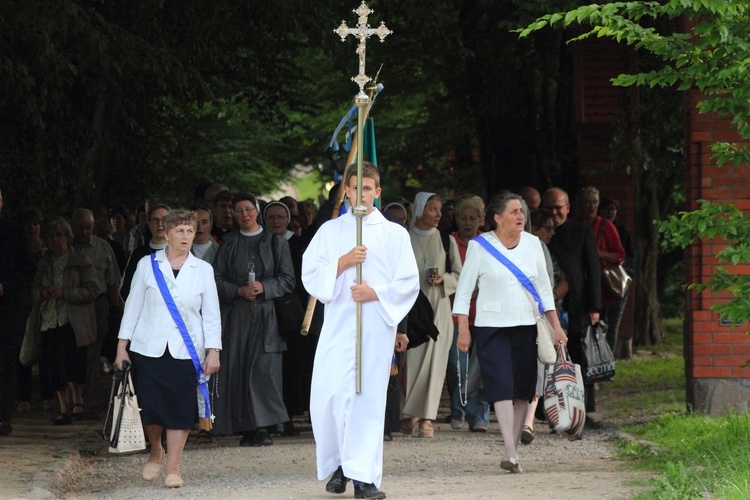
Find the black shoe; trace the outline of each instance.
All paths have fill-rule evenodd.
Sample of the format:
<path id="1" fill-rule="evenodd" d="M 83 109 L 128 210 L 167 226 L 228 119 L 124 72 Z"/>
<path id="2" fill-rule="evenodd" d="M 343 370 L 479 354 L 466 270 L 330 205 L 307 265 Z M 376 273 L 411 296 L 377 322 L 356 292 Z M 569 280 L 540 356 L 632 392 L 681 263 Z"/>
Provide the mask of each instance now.
<path id="1" fill-rule="evenodd" d="M 355 487 L 354 498 L 363 499 L 386 499 L 386 494 L 378 489 L 374 484 L 369 483 L 362 483 Z"/>
<path id="2" fill-rule="evenodd" d="M 12 427 L 10 422 L 0 422 L 0 435 L 3 436 L 8 436 L 12 431 Z"/>
<path id="3" fill-rule="evenodd" d="M 73 422 L 72 421 L 71 417 L 66 414 L 62 413 L 60 413 L 56 418 L 52 419 L 52 423 L 55 425 L 69 425 Z"/>
<path id="4" fill-rule="evenodd" d="M 283 424 L 283 435 L 289 437 L 293 437 L 300 436 L 300 431 L 296 429 L 294 424 L 291 420 Z"/>
<path id="5" fill-rule="evenodd" d="M 280 436 L 282 436 L 284 432 L 284 424 L 274 424 L 276 425 L 268 426 L 266 429 L 269 435 Z"/>
<path id="6" fill-rule="evenodd" d="M 343 470 L 341 466 L 339 466 L 334 473 L 326 485 L 326 492 L 336 494 L 341 494 L 345 492 L 349 479 L 344 476 Z"/>
<path id="7" fill-rule="evenodd" d="M 383 441 L 385 442 L 389 442 L 393 441 L 393 437 L 391 432 L 389 431 L 385 431 L 384 434 Z"/>
<path id="8" fill-rule="evenodd" d="M 254 441 L 253 446 L 259 447 L 264 446 L 268 446 L 273 445 L 273 441 L 270 436 L 268 432 L 265 428 L 262 428 L 257 430 Z"/>
<path id="9" fill-rule="evenodd" d="M 252 431 L 250 432 L 246 432 L 242 434 L 242 438 L 239 443 L 239 446 L 243 446 L 244 447 L 249 446 L 253 446 L 255 442 L 256 431 Z"/>

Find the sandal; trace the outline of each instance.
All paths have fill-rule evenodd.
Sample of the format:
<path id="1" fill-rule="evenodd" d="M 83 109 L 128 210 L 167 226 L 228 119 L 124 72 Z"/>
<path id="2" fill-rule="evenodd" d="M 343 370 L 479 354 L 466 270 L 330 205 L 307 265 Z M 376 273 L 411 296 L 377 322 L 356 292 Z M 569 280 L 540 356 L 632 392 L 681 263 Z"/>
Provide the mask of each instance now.
<path id="1" fill-rule="evenodd" d="M 212 435 L 209 431 L 202 429 L 200 430 L 199 430 L 195 441 L 197 445 L 198 444 L 212 444 Z"/>
<path id="2" fill-rule="evenodd" d="M 520 440 L 522 444 L 527 445 L 531 444 L 535 438 L 535 434 L 532 427 L 528 426 L 529 425 L 524 425 L 523 431 L 522 431 Z"/>
<path id="3" fill-rule="evenodd" d="M 411 435 L 414 429 L 415 425 L 417 419 L 411 418 L 405 418 L 401 420 L 399 430 L 402 434 L 407 435 Z"/>
<path id="4" fill-rule="evenodd" d="M 51 420 L 54 425 L 70 425 L 72 422 L 70 416 L 64 413 L 59 413 L 58 416 Z"/>

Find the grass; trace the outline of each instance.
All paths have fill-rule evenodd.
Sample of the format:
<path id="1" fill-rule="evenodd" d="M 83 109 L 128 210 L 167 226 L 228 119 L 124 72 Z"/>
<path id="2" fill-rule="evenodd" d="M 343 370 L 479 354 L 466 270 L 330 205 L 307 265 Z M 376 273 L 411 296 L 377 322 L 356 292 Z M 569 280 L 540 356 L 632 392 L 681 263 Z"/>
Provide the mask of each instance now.
<path id="1" fill-rule="evenodd" d="M 635 467 L 656 471 L 660 474 L 651 481 L 652 490 L 635 497 L 641 499 L 675 499 L 710 498 L 734 500 L 750 498 L 750 413 L 729 415 L 720 418 L 686 412 L 684 368 L 680 320 L 672 320 L 664 323 L 667 334 L 664 344 L 640 350 L 632 360 L 618 362 L 616 380 L 601 386 L 601 399 L 606 419 L 620 424 L 621 430 L 641 440 L 637 442 L 622 439 L 618 443 L 621 457 L 632 461 Z"/>
<path id="2" fill-rule="evenodd" d="M 732 414 L 719 418 L 696 414 L 666 415 L 644 424 L 625 426 L 623 430 L 655 445 L 653 449 L 643 444 L 621 441 L 619 445 L 623 457 L 636 459 L 636 463 L 640 466 L 662 473 L 651 481 L 654 489 L 637 497 L 644 499 L 686 499 L 707 497 L 721 499 L 750 499 L 750 414 L 746 413 L 740 415 Z"/>
<path id="3" fill-rule="evenodd" d="M 644 421 L 668 413 L 684 412 L 686 408 L 685 395 L 684 359 L 682 355 L 682 333 L 680 320 L 667 320 L 664 325 L 666 335 L 663 344 L 639 348 L 631 360 L 617 362 L 616 376 L 612 381 L 600 385 L 598 408 L 606 420 L 618 424 L 635 421 Z"/>

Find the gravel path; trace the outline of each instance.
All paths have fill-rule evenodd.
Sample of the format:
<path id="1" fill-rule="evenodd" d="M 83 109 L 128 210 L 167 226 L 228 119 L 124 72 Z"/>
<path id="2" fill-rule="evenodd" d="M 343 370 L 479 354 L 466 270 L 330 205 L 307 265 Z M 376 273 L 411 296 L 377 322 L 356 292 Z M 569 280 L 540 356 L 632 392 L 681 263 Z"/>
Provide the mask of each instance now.
<path id="1" fill-rule="evenodd" d="M 587 431 L 582 441 L 570 442 L 552 434 L 540 434 L 534 442 L 520 450 L 520 461 L 526 473 L 513 476 L 498 468 L 503 449 L 501 437 L 494 422 L 494 430 L 485 434 L 451 430 L 449 424 L 439 424 L 435 439 L 423 439 L 394 434 L 394 440 L 384 445 L 384 476 L 381 488 L 392 498 L 491 498 L 622 499 L 644 490 L 644 481 L 652 474 L 631 471 L 614 458 L 614 427 Z M 121 499 L 144 498 L 207 498 L 219 495 L 225 499 L 337 498 L 324 492 L 325 482 L 316 481 L 314 446 L 311 432 L 303 427 L 302 436 L 293 438 L 277 437 L 273 446 L 262 448 L 238 447 L 238 438 L 217 438 L 212 445 L 187 444 L 181 469 L 186 483 L 182 489 L 168 490 L 163 486 L 164 475 L 151 484 L 140 479 L 140 470 L 146 459 L 146 454 L 126 456 L 111 455 L 94 439 L 86 440 L 84 458 L 71 462 L 59 481 L 57 494 L 64 498 L 104 498 Z M 350 483 L 347 493 L 338 498 L 351 498 L 353 488 Z"/>

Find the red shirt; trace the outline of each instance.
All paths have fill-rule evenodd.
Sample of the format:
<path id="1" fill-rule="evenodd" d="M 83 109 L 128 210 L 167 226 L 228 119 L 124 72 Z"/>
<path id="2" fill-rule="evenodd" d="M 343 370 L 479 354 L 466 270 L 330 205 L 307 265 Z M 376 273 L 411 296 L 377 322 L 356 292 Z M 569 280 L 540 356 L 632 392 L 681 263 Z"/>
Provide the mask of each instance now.
<path id="1" fill-rule="evenodd" d="M 451 234 L 454 238 L 457 244 L 462 264 L 465 262 L 468 245 L 463 243 L 459 236 L 458 231 Z M 473 325 L 474 320 L 476 315 L 476 296 L 470 300 L 469 319 L 469 325 Z M 451 309 L 453 304 L 454 295 L 450 295 L 451 305 Z M 453 323 L 457 325 L 457 317 L 453 315 Z M 479 235 L 482 233 L 478 230 L 477 235 Z"/>

